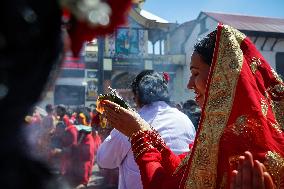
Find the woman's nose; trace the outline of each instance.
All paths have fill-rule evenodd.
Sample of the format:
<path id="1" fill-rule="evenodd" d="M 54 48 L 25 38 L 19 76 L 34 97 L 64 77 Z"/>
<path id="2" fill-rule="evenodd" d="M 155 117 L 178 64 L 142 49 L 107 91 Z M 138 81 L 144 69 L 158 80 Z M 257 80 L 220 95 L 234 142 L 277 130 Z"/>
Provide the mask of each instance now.
<path id="1" fill-rule="evenodd" d="M 191 76 L 188 82 L 187 87 L 189 89 L 193 89 L 194 87 L 194 82 Z"/>

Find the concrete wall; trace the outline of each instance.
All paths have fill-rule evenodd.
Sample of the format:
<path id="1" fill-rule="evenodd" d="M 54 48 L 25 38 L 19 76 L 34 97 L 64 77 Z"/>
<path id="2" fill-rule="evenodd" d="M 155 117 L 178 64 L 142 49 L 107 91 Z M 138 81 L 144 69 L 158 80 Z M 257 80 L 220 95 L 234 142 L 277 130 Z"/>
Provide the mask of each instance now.
<path id="1" fill-rule="evenodd" d="M 186 40 L 186 35 L 187 37 L 188 33 L 186 33 L 186 29 L 184 27 L 176 29 L 176 31 L 170 36 L 169 41 L 169 51 L 167 51 L 171 54 L 178 54 L 183 53 L 182 45 L 185 40 Z"/>
<path id="2" fill-rule="evenodd" d="M 184 100 L 183 95 L 180 95 L 184 93 L 184 89 L 185 87 L 183 83 L 184 77 L 183 78 L 184 69 L 185 68 L 181 67 L 177 69 L 176 72 L 175 79 L 174 77 L 173 84 L 174 88 L 172 92 L 173 96 L 172 94 L 171 100 L 177 103 L 184 102 Z"/>

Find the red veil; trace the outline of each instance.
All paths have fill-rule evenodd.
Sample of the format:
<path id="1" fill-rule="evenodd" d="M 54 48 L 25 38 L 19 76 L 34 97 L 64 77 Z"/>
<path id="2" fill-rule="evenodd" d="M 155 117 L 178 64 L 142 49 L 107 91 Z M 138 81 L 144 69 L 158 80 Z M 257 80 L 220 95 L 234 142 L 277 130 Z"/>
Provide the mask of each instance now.
<path id="1" fill-rule="evenodd" d="M 223 25 L 219 25 L 217 29 L 217 35 L 214 56 L 207 86 L 207 91 L 201 119 L 197 136 L 191 155 L 187 163 L 183 164 L 186 167 L 181 167 L 185 171 L 181 183 L 181 188 L 198 188 L 202 189 L 211 188 L 229 188 L 230 172 L 236 167 L 239 156 L 247 150 L 251 151 L 254 157 L 264 163 L 272 177 L 277 188 L 279 187 L 284 175 L 284 137 L 283 133 L 284 121 L 284 85 L 282 80 L 270 66 L 259 52 L 251 41 L 243 34 L 237 30 L 229 26 Z"/>

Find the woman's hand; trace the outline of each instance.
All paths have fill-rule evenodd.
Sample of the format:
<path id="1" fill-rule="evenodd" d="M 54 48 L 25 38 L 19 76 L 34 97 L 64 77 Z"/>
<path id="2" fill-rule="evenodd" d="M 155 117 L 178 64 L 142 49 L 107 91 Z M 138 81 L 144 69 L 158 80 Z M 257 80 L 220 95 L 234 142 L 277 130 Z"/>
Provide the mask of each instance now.
<path id="1" fill-rule="evenodd" d="M 251 153 L 247 151 L 246 151 L 244 155 L 245 156 L 240 156 L 238 170 L 234 170 L 232 173 L 231 178 L 230 188 L 233 189 L 274 189 L 274 186 L 273 181 L 270 175 L 266 170 L 265 166 L 263 164 L 256 160 L 253 161 L 253 157 Z"/>
<path id="2" fill-rule="evenodd" d="M 127 109 L 121 107 L 117 104 L 107 100 L 101 101 L 101 105 L 104 109 L 104 113 L 103 113 L 106 117 L 111 126 L 115 128 L 124 134 L 129 137 L 134 133 L 140 130 L 151 130 L 150 125 L 145 121 L 135 112 L 131 110 L 127 110 Z"/>

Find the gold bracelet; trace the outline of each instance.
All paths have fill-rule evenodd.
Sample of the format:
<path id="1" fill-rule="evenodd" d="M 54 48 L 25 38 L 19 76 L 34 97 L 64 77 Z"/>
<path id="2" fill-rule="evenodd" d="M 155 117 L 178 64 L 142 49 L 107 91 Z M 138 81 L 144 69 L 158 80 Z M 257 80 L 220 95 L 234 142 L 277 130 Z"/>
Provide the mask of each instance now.
<path id="1" fill-rule="evenodd" d="M 155 148 L 151 145 L 152 146 L 149 146 L 145 148 L 143 148 L 137 155 L 136 153 L 134 158 L 135 158 L 136 161 L 138 157 L 139 156 L 146 151 L 150 149 L 154 149 Z"/>
<path id="2" fill-rule="evenodd" d="M 135 146 L 141 139 L 144 139 L 144 137 L 142 137 L 138 139 L 132 144 L 131 142 L 131 146 Z"/>
<path id="3" fill-rule="evenodd" d="M 138 148 L 142 146 L 147 145 L 146 148 L 148 146 L 152 146 L 152 144 L 148 142 L 145 142 L 136 147 L 132 150 L 134 154 L 136 152 Z M 134 146 L 133 145 L 133 147 L 134 147 Z"/>
<path id="4" fill-rule="evenodd" d="M 128 140 L 131 142 L 133 138 L 134 138 L 141 133 L 141 134 L 145 131 L 139 130 L 137 131 L 132 133 Z"/>

